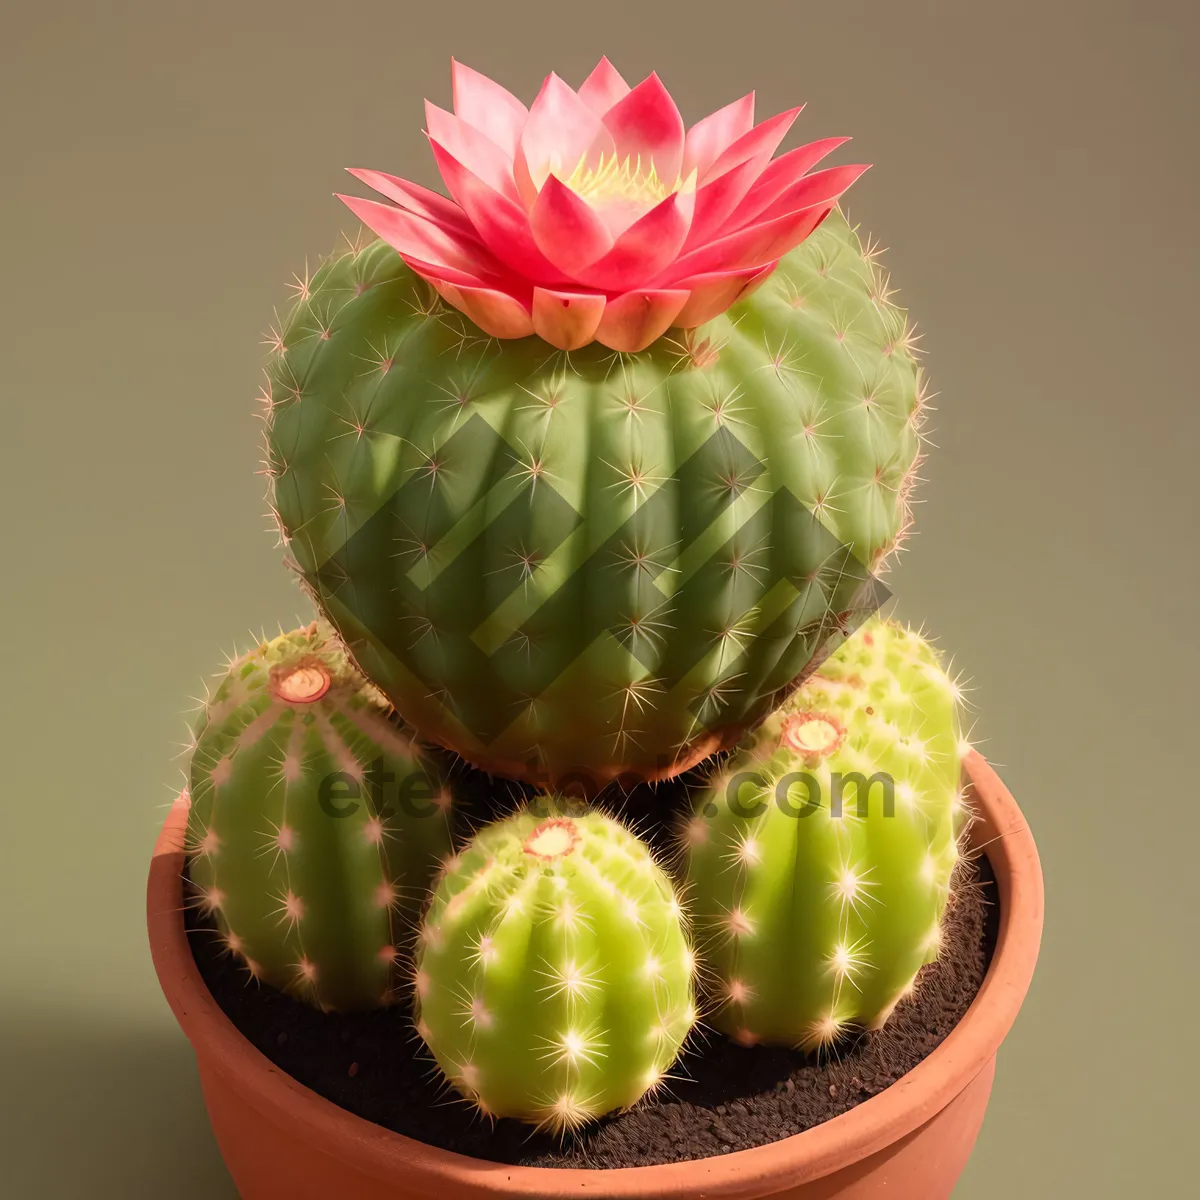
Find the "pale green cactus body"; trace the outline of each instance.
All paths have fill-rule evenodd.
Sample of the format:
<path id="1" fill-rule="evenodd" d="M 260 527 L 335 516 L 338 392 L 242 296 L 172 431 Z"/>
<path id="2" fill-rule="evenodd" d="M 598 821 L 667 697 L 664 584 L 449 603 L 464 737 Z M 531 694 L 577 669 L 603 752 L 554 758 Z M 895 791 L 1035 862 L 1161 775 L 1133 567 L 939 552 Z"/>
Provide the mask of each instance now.
<path id="1" fill-rule="evenodd" d="M 699 951 L 712 976 L 713 1024 L 745 1044 L 764 1042 L 821 1048 L 851 1029 L 879 1027 L 911 987 L 921 966 L 937 957 L 965 813 L 961 788 L 959 691 L 926 641 L 899 626 L 875 618 L 863 626 L 728 760 L 700 797 L 685 833 L 688 894 Z"/>
<path id="2" fill-rule="evenodd" d="M 441 861 L 450 854 L 449 794 L 402 726 L 389 719 L 387 701 L 355 671 L 328 629 L 315 624 L 265 642 L 233 662 L 207 702 L 196 732 L 189 774 L 189 873 L 199 907 L 215 916 L 224 942 L 254 977 L 327 1010 L 368 1009 L 397 999 L 420 908 Z"/>
<path id="3" fill-rule="evenodd" d="M 485 1115 L 513 1117 L 563 1133 L 614 1109 L 626 1108 L 661 1084 L 694 1024 L 693 960 L 681 906 L 670 881 L 645 845 L 616 820 L 595 811 L 574 815 L 543 796 L 530 809 L 484 828 L 449 867 L 434 894 L 422 928 L 415 980 L 419 1032 L 448 1080 Z"/>
<path id="4" fill-rule="evenodd" d="M 908 528 L 908 496 L 920 455 L 924 386 L 906 313 L 895 305 L 872 250 L 836 211 L 752 293 L 697 331 L 672 330 L 644 351 L 620 355 L 596 343 L 566 354 L 535 337 L 496 342 L 450 308 L 381 241 L 332 259 L 301 284 L 296 304 L 273 336 L 264 407 L 268 425 L 266 465 L 283 540 L 306 586 L 369 675 L 420 733 L 492 772 L 566 790 L 566 775 L 669 777 L 740 737 L 806 669 Z"/>

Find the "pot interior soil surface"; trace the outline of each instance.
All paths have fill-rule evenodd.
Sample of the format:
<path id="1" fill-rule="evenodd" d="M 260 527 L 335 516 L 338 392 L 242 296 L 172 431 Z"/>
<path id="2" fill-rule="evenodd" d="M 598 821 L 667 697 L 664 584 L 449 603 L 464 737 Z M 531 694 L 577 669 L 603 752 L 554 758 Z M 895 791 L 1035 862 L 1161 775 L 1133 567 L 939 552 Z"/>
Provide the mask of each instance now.
<path id="1" fill-rule="evenodd" d="M 488 1121 L 478 1116 L 445 1085 L 413 1029 L 406 1004 L 365 1014 L 326 1014 L 273 989 L 250 982 L 244 969 L 224 952 L 211 921 L 189 908 L 186 920 L 196 965 L 217 1003 L 243 1036 L 276 1066 L 313 1091 L 358 1116 L 421 1142 L 483 1160 L 529 1166 L 602 1169 L 645 1166 L 698 1159 L 760 1146 L 802 1132 L 848 1110 L 893 1084 L 930 1054 L 962 1019 L 982 984 L 994 950 L 999 924 L 998 899 L 990 864 L 981 856 L 961 861 L 940 958 L 922 971 L 914 997 L 902 1003 L 881 1031 L 854 1035 L 820 1056 L 781 1048 L 742 1048 L 712 1030 L 701 1030 L 673 1070 L 671 1088 L 562 1140 L 513 1120 Z M 670 817 L 688 809 L 689 780 L 637 788 L 608 809 L 628 819 L 642 835 L 671 826 Z M 467 828 L 508 811 L 519 798 L 519 787 L 468 777 L 462 816 Z"/>

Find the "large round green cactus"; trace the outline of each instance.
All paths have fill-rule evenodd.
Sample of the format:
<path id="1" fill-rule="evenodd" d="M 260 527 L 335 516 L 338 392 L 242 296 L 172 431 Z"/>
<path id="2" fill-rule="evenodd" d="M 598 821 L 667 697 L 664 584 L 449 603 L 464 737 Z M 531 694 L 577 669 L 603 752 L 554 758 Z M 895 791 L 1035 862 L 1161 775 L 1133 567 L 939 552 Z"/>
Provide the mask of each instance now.
<path id="1" fill-rule="evenodd" d="M 753 293 L 697 331 L 672 331 L 641 353 L 620 355 L 595 344 L 566 354 L 537 339 L 495 342 L 444 303 L 381 241 L 331 260 L 300 286 L 298 301 L 275 334 L 265 397 L 274 511 L 301 576 L 362 667 L 420 733 L 492 771 L 545 784 L 577 772 L 598 783 L 620 774 L 668 778 L 760 721 L 827 643 L 839 614 L 871 601 L 872 578 L 907 527 L 907 497 L 920 447 L 923 390 L 906 315 L 890 302 L 886 278 L 837 211 Z"/>
<path id="2" fill-rule="evenodd" d="M 484 828 L 451 865 L 434 894 L 422 928 L 416 974 L 418 1030 L 447 1078 L 486 1115 L 513 1117 L 561 1132 L 633 1103 L 663 1080 L 695 1021 L 692 957 L 676 892 L 646 846 L 618 822 L 596 811 L 572 816 L 548 797 L 539 797 L 528 810 Z"/>
<path id="3" fill-rule="evenodd" d="M 874 619 L 862 627 L 728 762 L 700 796 L 686 832 L 686 872 L 699 952 L 712 982 L 713 1023 L 746 1045 L 762 1041 L 820 1048 L 851 1028 L 879 1027 L 912 986 L 919 967 L 937 957 L 962 823 L 957 689 L 924 639 L 896 625 Z"/>
<path id="4" fill-rule="evenodd" d="M 315 624 L 265 642 L 233 662 L 207 702 L 197 729 L 190 767 L 189 870 L 199 906 L 216 917 L 223 940 L 254 977 L 329 1010 L 363 1009 L 389 1003 L 399 995 L 400 972 L 422 904 L 440 862 L 450 854 L 449 795 L 401 727 L 389 720 L 384 698 L 351 667 L 328 629 Z"/>

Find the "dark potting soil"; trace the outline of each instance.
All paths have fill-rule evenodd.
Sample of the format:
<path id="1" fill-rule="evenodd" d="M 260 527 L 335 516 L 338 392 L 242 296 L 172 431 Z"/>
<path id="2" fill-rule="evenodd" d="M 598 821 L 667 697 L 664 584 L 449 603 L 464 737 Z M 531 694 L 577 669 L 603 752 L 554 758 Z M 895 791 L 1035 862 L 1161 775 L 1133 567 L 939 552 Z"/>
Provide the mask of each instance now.
<path id="1" fill-rule="evenodd" d="M 627 1112 L 605 1118 L 563 1141 L 511 1119 L 488 1123 L 446 1091 L 412 1028 L 406 1006 L 362 1014 L 326 1014 L 269 987 L 247 984 L 247 974 L 222 948 L 209 921 L 189 908 L 187 920 L 198 970 L 220 1007 L 245 1037 L 274 1064 L 306 1086 L 356 1115 L 425 1143 L 481 1159 L 528 1166 L 598 1168 L 632 1167 L 697 1159 L 763 1145 L 818 1125 L 889 1087 L 931 1053 L 963 1017 L 981 985 L 992 956 L 999 922 L 994 875 L 985 856 L 961 865 L 940 958 L 922 971 L 914 997 L 900 1005 L 881 1032 L 857 1034 L 819 1057 L 781 1048 L 742 1048 L 713 1031 L 705 1031 L 672 1070 L 672 1087 Z M 651 842 L 661 841 L 665 815 L 687 806 L 688 780 L 635 790 L 609 809 L 626 816 Z M 519 793 L 513 784 L 499 803 L 496 785 L 468 776 L 463 816 L 472 825 L 508 809 Z"/>

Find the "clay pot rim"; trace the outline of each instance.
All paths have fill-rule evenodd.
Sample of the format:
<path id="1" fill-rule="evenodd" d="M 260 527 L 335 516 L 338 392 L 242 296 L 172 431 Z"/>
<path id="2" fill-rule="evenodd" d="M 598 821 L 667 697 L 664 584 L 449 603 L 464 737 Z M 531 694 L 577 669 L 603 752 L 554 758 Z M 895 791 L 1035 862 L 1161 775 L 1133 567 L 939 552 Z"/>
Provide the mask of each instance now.
<path id="1" fill-rule="evenodd" d="M 598 1170 L 515 1166 L 482 1160 L 434 1147 L 378 1126 L 335 1105 L 282 1072 L 246 1040 L 218 1006 L 199 976 L 184 929 L 181 873 L 188 801 L 182 795 L 172 808 L 154 850 L 148 888 L 148 925 L 155 969 L 174 1016 L 208 1068 L 225 1074 L 248 1103 L 279 1125 L 289 1125 L 310 1145 L 383 1181 L 404 1177 L 412 1187 L 478 1196 L 519 1196 L 545 1200 L 577 1193 L 600 1198 L 655 1197 L 755 1197 L 814 1180 L 867 1157 L 909 1134 L 945 1108 L 988 1064 L 1011 1027 L 1028 990 L 1040 947 L 1044 907 L 1042 874 L 1034 839 L 1014 799 L 985 760 L 972 750 L 963 761 L 979 816 L 973 831 L 972 846 L 986 851 L 996 876 L 1001 908 L 998 939 L 988 975 L 965 1017 L 935 1051 L 888 1089 L 817 1127 L 757 1148 L 680 1163 Z"/>

